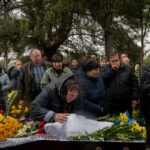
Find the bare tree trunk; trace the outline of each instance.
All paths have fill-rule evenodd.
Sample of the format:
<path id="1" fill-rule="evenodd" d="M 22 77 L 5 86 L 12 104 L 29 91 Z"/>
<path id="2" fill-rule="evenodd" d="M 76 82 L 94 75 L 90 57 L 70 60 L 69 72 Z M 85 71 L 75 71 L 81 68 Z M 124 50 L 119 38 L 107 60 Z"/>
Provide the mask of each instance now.
<path id="1" fill-rule="evenodd" d="M 140 67 L 140 71 L 142 75 L 143 72 L 143 65 L 144 51 L 144 37 L 141 33 L 141 46 L 140 59 L 141 66 Z"/>
<path id="2" fill-rule="evenodd" d="M 105 31 L 104 35 L 105 33 L 105 53 L 108 57 L 109 55 L 113 50 L 113 37 L 111 33 L 112 32 Z"/>
<path id="3" fill-rule="evenodd" d="M 4 66 L 7 70 L 8 66 L 8 55 L 7 50 L 5 50 L 4 55 Z"/>
<path id="4" fill-rule="evenodd" d="M 108 57 L 109 55 L 113 50 L 113 38 L 111 24 L 112 26 L 112 19 L 109 17 L 107 17 L 104 28 L 104 32 L 105 44 L 105 53 Z"/>

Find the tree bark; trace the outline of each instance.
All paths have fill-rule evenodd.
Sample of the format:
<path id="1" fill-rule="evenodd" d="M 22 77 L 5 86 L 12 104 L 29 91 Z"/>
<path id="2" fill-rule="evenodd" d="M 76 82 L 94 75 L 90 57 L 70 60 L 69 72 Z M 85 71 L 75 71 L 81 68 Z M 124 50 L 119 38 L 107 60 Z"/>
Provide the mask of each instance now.
<path id="1" fill-rule="evenodd" d="M 109 55 L 113 50 L 113 37 L 112 30 L 111 25 L 112 27 L 112 21 L 111 17 L 108 16 L 106 19 L 105 26 L 103 27 L 104 31 L 105 45 L 105 53 L 108 57 Z"/>

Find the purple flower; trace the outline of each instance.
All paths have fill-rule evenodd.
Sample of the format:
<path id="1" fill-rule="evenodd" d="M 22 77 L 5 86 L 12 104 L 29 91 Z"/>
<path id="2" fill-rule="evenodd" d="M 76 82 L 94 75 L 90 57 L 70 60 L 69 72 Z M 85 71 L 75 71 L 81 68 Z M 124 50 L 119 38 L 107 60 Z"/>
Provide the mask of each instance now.
<path id="1" fill-rule="evenodd" d="M 30 118 L 27 118 L 23 123 L 23 125 L 27 123 L 28 122 L 34 121 Z"/>

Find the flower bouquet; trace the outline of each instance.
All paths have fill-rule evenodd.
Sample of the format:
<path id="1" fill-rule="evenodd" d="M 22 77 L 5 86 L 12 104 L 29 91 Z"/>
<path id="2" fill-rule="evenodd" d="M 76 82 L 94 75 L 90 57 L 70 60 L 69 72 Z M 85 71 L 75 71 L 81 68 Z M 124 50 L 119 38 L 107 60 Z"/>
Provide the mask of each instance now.
<path id="1" fill-rule="evenodd" d="M 129 141 L 133 141 L 141 139 L 145 139 L 146 137 L 146 131 L 145 127 L 141 127 L 134 119 L 130 119 L 126 113 L 120 113 L 120 116 L 118 116 L 118 120 L 115 120 L 115 122 L 111 127 L 107 127 L 101 130 L 96 131 L 96 132 L 89 134 L 86 130 L 84 135 L 77 135 L 73 137 L 68 138 L 72 140 L 78 140 L 76 141 L 83 140 L 89 140 L 93 141 L 97 140 L 102 141 L 106 140 L 113 141 L 124 141 L 122 142 Z"/>
<path id="2" fill-rule="evenodd" d="M 8 115 L 18 119 L 18 120 L 22 122 L 26 119 L 26 115 L 28 114 L 28 108 L 25 106 L 20 105 L 16 104 L 18 103 L 17 99 L 18 95 L 17 96 L 17 91 L 12 91 L 12 92 L 8 94 L 8 100 L 7 102 L 5 116 L 6 116 Z"/>
<path id="3" fill-rule="evenodd" d="M 10 116 L 6 116 L 6 118 L 1 120 L 0 123 L 0 141 L 6 139 L 4 138 L 9 138 L 14 137 L 16 131 L 20 129 L 23 125 L 22 123 L 18 122 L 18 120 Z"/>
<path id="4" fill-rule="evenodd" d="M 15 137 L 25 137 L 30 136 L 36 134 L 40 135 L 43 134 L 44 134 L 44 129 L 43 128 L 45 124 L 45 122 L 41 121 L 42 122 L 35 121 L 34 123 L 32 119 L 28 119 L 28 120 L 23 123 L 25 123 L 22 128 L 17 131 L 15 135 Z"/>
<path id="5" fill-rule="evenodd" d="M 28 108 L 25 106 L 20 105 L 16 106 L 14 105 L 10 108 L 10 112 L 9 115 L 13 117 L 18 119 L 20 121 L 24 121 L 25 119 L 26 112 L 27 114 L 28 112 Z"/>

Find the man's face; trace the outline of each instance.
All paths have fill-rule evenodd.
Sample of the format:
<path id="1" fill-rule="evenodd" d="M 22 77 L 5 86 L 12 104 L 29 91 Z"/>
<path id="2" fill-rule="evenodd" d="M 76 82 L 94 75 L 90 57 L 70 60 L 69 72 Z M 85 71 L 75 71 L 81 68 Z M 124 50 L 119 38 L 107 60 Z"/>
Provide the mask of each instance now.
<path id="1" fill-rule="evenodd" d="M 121 56 L 121 60 L 122 60 L 128 56 L 126 54 L 122 54 Z"/>
<path id="2" fill-rule="evenodd" d="M 120 65 L 120 59 L 118 55 L 117 55 L 110 57 L 110 63 L 112 67 L 112 69 L 117 70 L 119 69 Z"/>
<path id="3" fill-rule="evenodd" d="M 40 51 L 36 51 L 32 53 L 31 58 L 32 62 L 36 65 L 40 65 L 40 64 L 42 60 L 41 52 Z"/>
<path id="4" fill-rule="evenodd" d="M 103 60 L 100 62 L 100 65 L 101 67 L 107 64 L 109 64 L 109 61 Z"/>
<path id="5" fill-rule="evenodd" d="M 16 68 L 19 69 L 22 67 L 22 62 L 18 61 L 16 61 Z"/>
<path id="6" fill-rule="evenodd" d="M 91 59 L 96 59 L 96 55 L 91 55 Z"/>
<path id="7" fill-rule="evenodd" d="M 83 62 L 85 62 L 87 59 L 87 57 L 85 56 L 82 57 Z"/>
<path id="8" fill-rule="evenodd" d="M 72 60 L 72 66 L 78 66 L 78 61 L 76 60 Z"/>
<path id="9" fill-rule="evenodd" d="M 77 90 L 71 90 L 73 91 L 68 90 L 66 97 L 67 104 L 68 103 L 70 103 L 77 98 L 79 94 Z"/>
<path id="10" fill-rule="evenodd" d="M 90 71 L 87 72 L 87 74 L 88 76 L 93 78 L 97 78 L 100 71 L 100 70 L 101 69 L 97 68 L 95 69 L 94 69 Z"/>
<path id="11" fill-rule="evenodd" d="M 121 61 L 125 64 L 128 65 L 130 65 L 130 60 L 125 58 Z"/>
<path id="12" fill-rule="evenodd" d="M 64 59 L 64 64 L 68 65 L 69 63 L 68 59 Z"/>
<path id="13" fill-rule="evenodd" d="M 53 67 L 57 70 L 62 70 L 62 62 L 53 62 Z"/>

